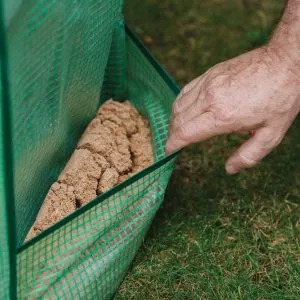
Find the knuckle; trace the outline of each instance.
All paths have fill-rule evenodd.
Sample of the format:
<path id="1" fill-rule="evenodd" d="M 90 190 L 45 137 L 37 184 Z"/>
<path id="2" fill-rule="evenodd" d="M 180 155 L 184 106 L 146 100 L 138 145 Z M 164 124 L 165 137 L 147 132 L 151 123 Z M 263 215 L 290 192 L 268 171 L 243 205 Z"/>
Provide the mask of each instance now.
<path id="1" fill-rule="evenodd" d="M 263 146 L 264 149 L 267 150 L 271 150 L 275 148 L 280 145 L 281 142 L 283 137 L 281 136 L 274 137 L 272 136 L 270 140 L 265 141 L 265 142 Z"/>
<path id="2" fill-rule="evenodd" d="M 211 85 L 210 84 L 207 88 L 206 93 L 206 98 L 209 103 L 213 103 L 217 97 L 217 88 L 215 86 Z"/>
<path id="3" fill-rule="evenodd" d="M 188 84 L 184 86 L 181 91 L 182 95 L 188 92 L 189 92 L 190 88 L 191 89 L 189 84 Z"/>
<path id="4" fill-rule="evenodd" d="M 259 160 L 257 159 L 251 158 L 247 156 L 246 155 L 239 152 L 238 155 L 242 164 L 245 168 L 249 168 L 253 167 L 259 163 Z"/>
<path id="5" fill-rule="evenodd" d="M 178 138 L 183 141 L 187 140 L 188 138 L 188 132 L 184 126 L 180 126 L 178 129 Z"/>
<path id="6" fill-rule="evenodd" d="M 179 106 L 178 108 L 179 105 L 177 99 L 172 105 L 172 115 L 174 115 L 178 114 L 179 110 Z"/>
<path id="7" fill-rule="evenodd" d="M 182 119 L 180 115 L 178 115 L 175 119 L 174 117 L 173 123 L 173 127 L 176 129 L 177 128 L 181 128 L 183 121 L 182 123 Z"/>
<path id="8" fill-rule="evenodd" d="M 177 97 L 177 99 L 181 98 L 183 96 L 191 90 L 191 88 L 190 84 L 186 84 L 181 90 Z"/>
<path id="9" fill-rule="evenodd" d="M 183 89 L 182 88 L 176 98 L 177 99 L 181 98 L 185 93 L 184 88 Z"/>
<path id="10" fill-rule="evenodd" d="M 233 115 L 228 109 L 220 107 L 213 110 L 215 121 L 215 125 L 217 128 L 221 127 L 228 128 L 232 126 L 228 126 L 232 123 L 233 119 Z"/>

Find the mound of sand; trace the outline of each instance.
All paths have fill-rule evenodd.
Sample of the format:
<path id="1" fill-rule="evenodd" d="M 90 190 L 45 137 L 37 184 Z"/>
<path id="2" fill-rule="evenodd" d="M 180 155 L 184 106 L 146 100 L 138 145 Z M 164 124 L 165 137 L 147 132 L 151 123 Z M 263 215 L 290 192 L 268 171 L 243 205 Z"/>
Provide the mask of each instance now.
<path id="1" fill-rule="evenodd" d="M 58 179 L 51 187 L 46 197 L 36 220 L 28 234 L 26 240 L 30 239 L 83 205 L 94 199 L 98 195 L 107 191 L 119 183 L 125 180 L 133 174 L 150 165 L 153 161 L 152 141 L 150 129 L 148 123 L 128 101 L 124 102 L 117 102 L 109 99 L 106 103 L 101 106 L 96 116 L 90 123 L 86 129 L 79 142 L 76 149 Z"/>

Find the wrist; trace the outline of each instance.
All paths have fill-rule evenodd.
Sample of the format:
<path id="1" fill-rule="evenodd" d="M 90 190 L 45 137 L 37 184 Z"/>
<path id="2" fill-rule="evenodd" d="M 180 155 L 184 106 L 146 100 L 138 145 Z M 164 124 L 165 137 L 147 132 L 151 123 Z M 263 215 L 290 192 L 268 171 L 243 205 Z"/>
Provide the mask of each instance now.
<path id="1" fill-rule="evenodd" d="M 278 72 L 286 72 L 287 76 L 289 74 L 293 77 L 300 83 L 300 40 L 299 44 L 293 41 L 290 41 L 289 38 L 285 40 L 284 39 L 272 38 L 266 46 L 264 47 L 269 58 L 276 67 Z"/>
<path id="2" fill-rule="evenodd" d="M 277 59 L 281 66 L 285 69 L 289 69 L 293 72 L 298 76 L 300 76 L 300 3 L 297 1 L 288 1 L 286 9 L 280 22 L 278 26 L 274 32 L 271 39 L 266 46 L 269 53 L 275 58 L 277 57 Z"/>
<path id="3" fill-rule="evenodd" d="M 298 51 L 298 46 L 293 44 L 283 43 L 283 41 L 274 40 L 272 39 L 268 44 L 264 46 L 264 59 L 265 65 L 269 66 L 270 75 L 273 74 L 272 78 L 273 78 L 275 86 L 282 87 L 288 89 L 290 88 L 294 91 L 290 93 L 296 97 L 287 98 L 286 101 L 290 101 L 294 103 L 294 109 L 297 110 L 297 115 L 300 111 L 300 48 Z"/>

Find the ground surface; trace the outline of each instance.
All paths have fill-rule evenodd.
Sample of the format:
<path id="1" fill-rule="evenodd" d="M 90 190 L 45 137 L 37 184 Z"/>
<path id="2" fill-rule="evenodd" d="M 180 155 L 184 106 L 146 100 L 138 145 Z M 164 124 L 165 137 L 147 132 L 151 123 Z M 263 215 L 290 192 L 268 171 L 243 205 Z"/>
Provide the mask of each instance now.
<path id="1" fill-rule="evenodd" d="M 279 148 L 258 167 L 233 177 L 227 176 L 224 170 L 224 162 L 226 158 L 240 142 L 242 138 L 234 136 L 217 138 L 188 148 L 181 154 L 169 187 L 164 205 L 159 212 L 144 243 L 117 294 L 116 299 L 300 299 L 300 120 L 298 119 Z M 143 37 L 157 57 L 180 84 L 184 84 L 216 63 L 259 45 L 266 40 L 280 15 L 285 0 L 192 0 L 188 1 L 176 0 L 126 0 L 126 18 L 138 34 Z"/>

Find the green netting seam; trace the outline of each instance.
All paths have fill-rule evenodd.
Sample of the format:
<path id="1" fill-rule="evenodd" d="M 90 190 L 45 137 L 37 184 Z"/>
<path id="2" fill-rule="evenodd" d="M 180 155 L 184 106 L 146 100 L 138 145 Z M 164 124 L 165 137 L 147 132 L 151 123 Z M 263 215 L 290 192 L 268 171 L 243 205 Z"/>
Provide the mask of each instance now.
<path id="1" fill-rule="evenodd" d="M 12 129 L 11 124 L 12 116 L 11 111 L 8 72 L 8 61 L 6 39 L 6 33 L 4 19 L 4 13 L 3 4 L 0 3 L 0 51 L 2 88 L 2 99 L 3 103 L 2 105 L 3 109 L 1 119 L 3 123 L 2 127 L 4 131 L 3 133 L 4 141 L 11 141 L 9 142 L 5 142 L 3 146 L 4 150 L 4 160 L 5 176 L 4 180 L 5 184 L 6 202 L 7 217 L 9 230 L 8 237 L 10 253 L 10 295 L 11 299 L 16 299 L 16 246 L 15 221 L 14 198 L 13 181 L 14 183 L 13 168 L 13 162 Z"/>
<path id="2" fill-rule="evenodd" d="M 126 24 L 125 25 L 125 29 L 127 34 L 136 45 L 141 51 L 148 60 L 152 64 L 155 69 L 161 76 L 170 88 L 174 93 L 175 95 L 179 95 L 180 89 L 176 83 L 169 75 L 165 69 L 158 61 L 150 52 L 137 36 L 130 27 Z"/>
<path id="3" fill-rule="evenodd" d="M 25 243 L 20 247 L 18 249 L 17 254 L 23 251 L 29 247 L 33 244 L 62 226 L 93 207 L 100 203 L 104 201 L 119 191 L 132 184 L 145 176 L 150 173 L 158 169 L 172 159 L 177 156 L 180 150 L 176 152 L 155 163 L 129 178 L 129 179 L 121 183 L 114 187 L 106 193 L 102 194 L 96 198 L 91 202 L 88 203 L 84 206 L 78 209 L 63 219 L 47 229 L 42 232 L 37 236 Z"/>

